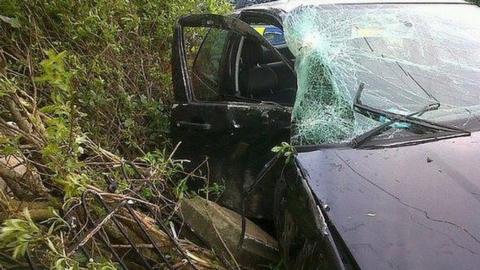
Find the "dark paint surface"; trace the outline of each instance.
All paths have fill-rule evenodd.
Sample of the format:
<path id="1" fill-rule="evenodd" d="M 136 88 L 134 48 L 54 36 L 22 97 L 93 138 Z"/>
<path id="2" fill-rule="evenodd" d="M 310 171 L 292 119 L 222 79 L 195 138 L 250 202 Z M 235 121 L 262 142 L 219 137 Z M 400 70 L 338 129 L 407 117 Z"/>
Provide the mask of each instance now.
<path id="1" fill-rule="evenodd" d="M 405 147 L 369 150 L 345 148 L 341 149 L 326 149 L 298 154 L 298 158 L 308 175 L 308 182 L 313 192 L 321 202 L 329 206 L 328 217 L 336 228 L 361 269 L 436 269 L 480 269 L 480 134 L 477 132 L 468 137 L 445 140 Z"/>
<path id="2" fill-rule="evenodd" d="M 269 150 L 274 146 L 289 139 L 290 121 L 290 109 L 274 105 L 262 104 L 248 104 L 236 102 L 218 102 L 214 103 L 200 103 L 178 104 L 172 108 L 172 123 L 171 132 L 174 144 L 181 142 L 175 157 L 192 160 L 191 166 L 192 170 L 205 160 L 205 156 L 209 156 L 210 179 L 225 187 L 221 200 L 223 205 L 240 212 L 241 195 L 245 186 L 251 185 L 265 163 L 275 155 Z M 258 218 L 272 218 L 272 201 L 274 186 L 274 179 L 267 178 L 255 191 L 249 198 L 247 205 L 247 216 Z M 179 124 L 184 122 L 210 125 L 209 129 L 199 129 Z"/>

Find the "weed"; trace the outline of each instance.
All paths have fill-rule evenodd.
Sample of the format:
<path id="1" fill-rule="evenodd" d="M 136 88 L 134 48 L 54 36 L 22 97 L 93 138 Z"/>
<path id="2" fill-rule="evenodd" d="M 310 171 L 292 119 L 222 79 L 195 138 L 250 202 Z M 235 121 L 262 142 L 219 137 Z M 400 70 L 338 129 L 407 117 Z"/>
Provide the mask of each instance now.
<path id="1" fill-rule="evenodd" d="M 282 154 L 285 158 L 285 162 L 288 163 L 292 162 L 295 156 L 296 152 L 295 148 L 291 145 L 286 142 L 282 142 L 280 145 L 273 147 L 271 151 L 275 153 L 279 153 Z"/>

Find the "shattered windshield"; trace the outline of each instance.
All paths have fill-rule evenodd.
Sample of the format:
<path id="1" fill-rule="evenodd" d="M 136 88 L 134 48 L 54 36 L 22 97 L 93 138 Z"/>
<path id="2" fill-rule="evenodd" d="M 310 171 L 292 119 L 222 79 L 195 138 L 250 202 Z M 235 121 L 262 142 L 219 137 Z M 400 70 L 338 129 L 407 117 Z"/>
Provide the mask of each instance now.
<path id="1" fill-rule="evenodd" d="M 353 111 L 353 100 L 359 87 L 363 83 L 362 103 L 378 109 L 403 115 L 407 115 L 433 103 L 440 103 L 439 108 L 414 117 L 438 123 L 447 123 L 458 128 L 468 129 L 477 128 L 480 115 L 480 7 L 464 4 L 370 4 L 366 5 L 342 5 L 302 6 L 288 13 L 284 20 L 285 38 L 290 49 L 296 58 L 296 68 L 298 79 L 298 90 L 292 116 L 294 123 L 293 143 L 299 145 L 347 142 L 354 137 L 382 124 L 390 119 L 372 119 Z M 382 136 L 394 137 L 405 133 L 416 136 L 406 125 L 397 123 L 392 126 L 392 131 Z"/>

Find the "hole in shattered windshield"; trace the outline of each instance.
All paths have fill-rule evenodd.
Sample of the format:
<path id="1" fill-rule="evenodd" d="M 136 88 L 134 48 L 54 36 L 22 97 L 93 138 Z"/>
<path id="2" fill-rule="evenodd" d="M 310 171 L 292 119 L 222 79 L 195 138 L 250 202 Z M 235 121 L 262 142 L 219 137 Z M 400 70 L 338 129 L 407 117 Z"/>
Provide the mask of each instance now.
<path id="1" fill-rule="evenodd" d="M 298 78 L 298 90 L 292 116 L 294 122 L 293 143 L 299 145 L 347 142 L 354 137 L 382 124 L 382 120 L 369 118 L 353 111 L 353 99 L 360 83 L 366 84 L 362 102 L 376 108 L 394 113 L 407 115 L 435 102 L 441 103 L 440 109 L 423 113 L 419 118 L 439 123 L 452 123 L 459 128 L 469 128 L 479 126 L 480 106 L 480 26 L 477 19 L 480 15 L 480 8 L 472 5 L 451 5 L 445 4 L 427 5 L 413 4 L 393 5 L 343 5 L 301 6 L 288 13 L 284 19 L 285 39 L 296 60 L 296 70 Z M 396 124 L 386 136 L 395 136 L 397 132 L 408 131 L 408 126 Z"/>

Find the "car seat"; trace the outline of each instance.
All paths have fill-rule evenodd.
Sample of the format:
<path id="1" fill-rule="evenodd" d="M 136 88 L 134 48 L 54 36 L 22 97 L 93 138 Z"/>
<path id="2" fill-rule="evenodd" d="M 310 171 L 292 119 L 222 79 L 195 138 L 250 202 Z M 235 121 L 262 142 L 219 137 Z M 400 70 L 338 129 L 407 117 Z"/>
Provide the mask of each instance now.
<path id="1" fill-rule="evenodd" d="M 240 94 L 244 97 L 266 101 L 271 101 L 283 104 L 292 104 L 295 96 L 295 89 L 282 89 L 281 84 L 281 80 L 273 69 L 263 63 L 263 59 L 264 51 L 262 47 L 258 42 L 246 39 L 243 46 L 241 57 L 241 61 L 239 77 Z"/>

